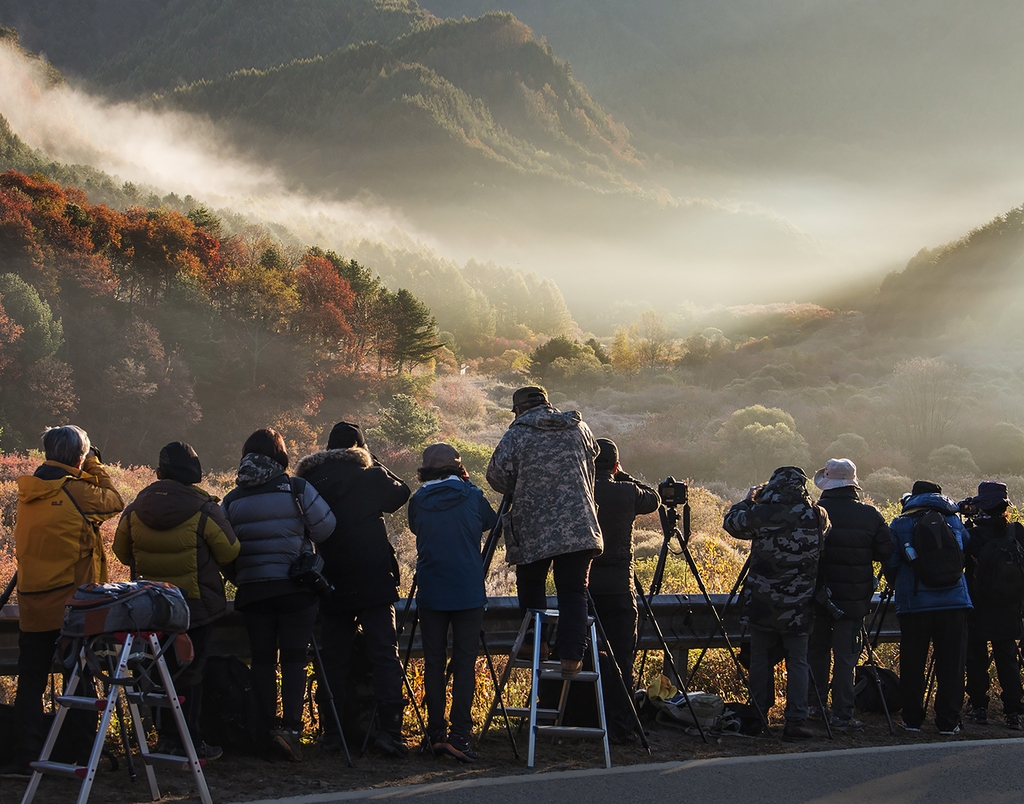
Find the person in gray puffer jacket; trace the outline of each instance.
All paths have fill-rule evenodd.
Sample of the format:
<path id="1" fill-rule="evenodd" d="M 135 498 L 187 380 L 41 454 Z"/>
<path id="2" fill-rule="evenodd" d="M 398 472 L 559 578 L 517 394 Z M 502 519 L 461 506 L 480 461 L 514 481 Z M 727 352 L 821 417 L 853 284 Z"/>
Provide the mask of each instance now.
<path id="1" fill-rule="evenodd" d="M 253 684 L 267 723 L 272 725 L 270 735 L 274 746 L 289 760 L 300 761 L 299 737 L 306 678 L 307 653 L 318 609 L 318 599 L 311 590 L 288 577 L 292 565 L 309 542 L 320 543 L 333 533 L 337 521 L 332 511 L 313 486 L 300 479 L 290 479 L 286 472 L 289 460 L 282 436 L 272 428 L 255 431 L 245 443 L 235 488 L 227 494 L 221 506 L 241 545 L 235 564 L 235 608 L 242 611 L 251 644 Z M 276 670 L 280 651 L 282 717 L 278 728 Z"/>

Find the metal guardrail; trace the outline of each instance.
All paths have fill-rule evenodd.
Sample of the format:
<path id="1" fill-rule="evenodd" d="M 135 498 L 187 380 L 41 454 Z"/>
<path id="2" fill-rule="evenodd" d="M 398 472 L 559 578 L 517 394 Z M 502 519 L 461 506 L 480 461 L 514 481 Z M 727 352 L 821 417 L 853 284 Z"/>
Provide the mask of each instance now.
<path id="1" fill-rule="evenodd" d="M 716 630 L 715 618 L 702 595 L 678 595 L 662 594 L 654 597 L 652 608 L 668 645 L 674 650 L 701 649 Z M 508 654 L 521 623 L 517 599 L 513 597 L 491 597 L 488 602 L 483 623 L 489 646 L 493 654 Z M 215 623 L 210 646 L 210 655 L 234 655 L 248 660 L 249 644 L 241 613 L 235 611 L 229 602 L 229 612 Z M 0 613 L 0 675 L 16 675 L 18 650 L 18 606 L 6 605 Z M 730 641 L 736 644 L 740 638 L 739 607 L 736 600 L 723 612 L 727 595 L 710 595 L 713 605 L 723 618 Z M 879 635 L 882 642 L 898 642 L 899 628 L 893 606 L 889 606 Z M 648 623 L 641 637 L 640 649 L 661 649 L 654 630 Z M 726 647 L 724 639 L 719 632 L 711 642 L 712 647 Z M 422 655 L 418 632 L 413 641 L 413 655 Z M 396 605 L 399 615 L 406 603 L 402 599 Z M 876 594 L 871 607 L 872 613 L 880 601 Z M 401 641 L 403 652 L 408 643 L 408 637 L 404 635 Z M 556 599 L 549 597 L 549 607 L 556 608 Z"/>

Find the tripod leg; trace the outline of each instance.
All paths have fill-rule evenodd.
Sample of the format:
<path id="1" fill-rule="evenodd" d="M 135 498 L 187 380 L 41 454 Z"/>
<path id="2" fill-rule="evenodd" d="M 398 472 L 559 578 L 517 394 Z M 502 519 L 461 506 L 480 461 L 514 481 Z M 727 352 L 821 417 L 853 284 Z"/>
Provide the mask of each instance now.
<path id="1" fill-rule="evenodd" d="M 924 704 L 924 708 L 927 713 L 929 707 L 936 680 L 935 671 L 935 657 L 934 646 L 929 657 L 926 673 L 926 692 Z"/>
<path id="2" fill-rule="evenodd" d="M 820 709 L 822 713 L 822 717 L 825 724 L 827 733 L 830 740 L 834 739 L 829 715 L 825 707 L 823 698 L 808 663 L 808 679 L 810 684 L 814 689 L 816 698 Z"/>
<path id="3" fill-rule="evenodd" d="M 354 767 L 336 705 L 334 696 L 326 675 L 318 643 L 314 635 L 311 641 L 314 653 L 318 682 L 323 684 L 324 691 L 327 697 L 331 714 L 340 737 L 342 746 L 345 754 L 348 767 Z"/>
<path id="4" fill-rule="evenodd" d="M 492 682 L 496 691 L 497 702 L 501 710 L 506 729 L 508 734 L 515 758 L 520 760 L 520 757 L 508 714 L 506 710 L 502 696 L 498 695 L 499 683 L 493 662 L 492 655 L 487 644 L 486 633 L 482 628 L 479 636 Z"/>
<path id="5" fill-rule="evenodd" d="M 749 557 L 741 569 L 736 581 L 729 594 L 721 612 L 721 616 L 723 620 L 728 609 L 736 597 L 749 568 Z M 688 682 L 692 684 L 693 679 L 705 655 L 710 648 L 710 644 L 718 633 L 717 628 L 706 640 L 691 669 L 688 676 Z"/>
<path id="6" fill-rule="evenodd" d="M 862 624 L 862 637 L 866 651 L 867 659 L 866 665 L 874 669 L 874 677 L 878 692 L 886 719 L 890 735 L 895 736 L 894 726 L 888 704 L 884 694 L 884 688 L 875 654 L 869 639 L 867 630 Z"/>

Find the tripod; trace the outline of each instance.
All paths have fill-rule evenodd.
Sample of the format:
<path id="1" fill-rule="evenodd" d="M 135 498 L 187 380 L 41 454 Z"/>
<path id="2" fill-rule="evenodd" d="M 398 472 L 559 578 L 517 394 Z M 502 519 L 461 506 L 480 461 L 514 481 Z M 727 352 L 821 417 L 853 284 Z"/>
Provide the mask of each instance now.
<path id="1" fill-rule="evenodd" d="M 638 628 L 638 642 L 649 611 L 653 620 L 651 604 L 655 595 L 660 592 L 669 546 L 673 538 L 679 542 L 680 550 L 678 554 L 682 555 L 716 623 L 715 629 L 709 637 L 688 677 L 688 681 L 692 681 L 701 661 L 717 635 L 721 633 L 736 669 L 738 678 L 750 691 L 747 675 L 739 660 L 738 653 L 732 644 L 723 620 L 711 599 L 689 547 L 691 532 L 687 485 L 670 477 L 658 486 L 664 502 L 658 511 L 663 533 L 663 542 L 645 606 L 645 616 Z M 751 693 L 749 698 L 757 712 L 766 733 L 770 733 L 766 714 Z M 749 560 L 745 563 L 730 595 L 730 601 L 740 587 L 749 569 Z M 682 516 L 677 510 L 681 504 Z M 681 521 L 682 530 L 678 527 Z"/>

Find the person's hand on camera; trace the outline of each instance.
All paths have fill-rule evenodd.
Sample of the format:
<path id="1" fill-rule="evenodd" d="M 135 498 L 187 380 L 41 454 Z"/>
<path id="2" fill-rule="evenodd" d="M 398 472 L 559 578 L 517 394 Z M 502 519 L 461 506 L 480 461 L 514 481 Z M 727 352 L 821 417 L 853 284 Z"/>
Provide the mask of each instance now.
<path id="1" fill-rule="evenodd" d="M 102 463 L 102 457 L 100 452 L 98 448 L 92 445 L 86 454 L 85 460 L 89 460 L 91 458 L 95 458 L 98 462 Z"/>

